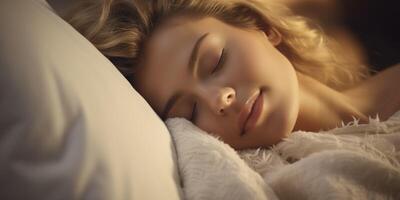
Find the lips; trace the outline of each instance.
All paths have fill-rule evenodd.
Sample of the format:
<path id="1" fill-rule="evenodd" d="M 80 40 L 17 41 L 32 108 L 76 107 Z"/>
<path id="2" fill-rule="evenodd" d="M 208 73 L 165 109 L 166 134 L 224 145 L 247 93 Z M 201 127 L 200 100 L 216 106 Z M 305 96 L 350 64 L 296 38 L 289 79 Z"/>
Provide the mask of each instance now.
<path id="1" fill-rule="evenodd" d="M 255 104 L 256 99 L 258 98 L 261 93 L 261 90 L 259 90 L 248 99 L 245 104 L 240 113 L 239 112 L 238 125 L 239 127 L 241 132 L 240 135 L 243 135 L 245 131 L 245 126 L 246 122 L 248 119 Z"/>

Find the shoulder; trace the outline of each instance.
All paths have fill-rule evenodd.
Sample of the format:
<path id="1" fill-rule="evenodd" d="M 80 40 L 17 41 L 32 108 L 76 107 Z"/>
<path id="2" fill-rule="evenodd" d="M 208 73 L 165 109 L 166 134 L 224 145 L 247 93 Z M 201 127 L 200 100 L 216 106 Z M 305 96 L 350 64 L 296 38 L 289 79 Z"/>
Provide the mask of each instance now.
<path id="1" fill-rule="evenodd" d="M 384 70 L 377 74 L 365 80 L 359 84 L 354 87 L 344 91 L 344 93 L 365 115 L 373 117 L 378 114 L 382 120 L 388 119 L 392 115 L 397 111 L 400 110 L 400 63 Z"/>

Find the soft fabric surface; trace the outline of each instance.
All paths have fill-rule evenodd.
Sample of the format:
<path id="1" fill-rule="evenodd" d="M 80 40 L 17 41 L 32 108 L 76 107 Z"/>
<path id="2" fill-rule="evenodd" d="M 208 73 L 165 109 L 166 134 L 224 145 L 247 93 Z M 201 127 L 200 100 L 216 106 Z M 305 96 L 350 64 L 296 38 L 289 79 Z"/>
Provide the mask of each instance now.
<path id="1" fill-rule="evenodd" d="M 114 200 L 181 199 L 178 172 L 172 140 L 165 125 L 142 97 L 133 89 L 129 83 L 108 60 L 91 43 L 53 12 L 44 0 L 0 0 L 0 180 L 0 200 L 58 200 L 91 199 L 96 200 L 109 199 Z"/>
<path id="2" fill-rule="evenodd" d="M 400 110 L 383 123 L 378 118 L 374 119 L 370 118 L 369 124 L 358 124 L 357 120 L 338 128 L 318 133 L 297 131 L 280 143 L 270 149 L 253 149 L 237 152 L 218 138 L 208 134 L 195 126 L 190 122 L 182 118 L 167 119 L 167 124 L 175 142 L 183 187 L 186 199 L 333 199 L 400 199 Z"/>

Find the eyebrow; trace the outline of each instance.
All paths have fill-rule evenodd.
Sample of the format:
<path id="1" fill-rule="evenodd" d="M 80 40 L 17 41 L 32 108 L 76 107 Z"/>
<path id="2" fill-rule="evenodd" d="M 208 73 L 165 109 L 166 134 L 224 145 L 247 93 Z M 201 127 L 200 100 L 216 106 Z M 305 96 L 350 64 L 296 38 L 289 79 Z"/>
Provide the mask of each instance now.
<path id="1" fill-rule="evenodd" d="M 194 74 L 197 70 L 198 66 L 199 56 L 198 52 L 202 42 L 209 34 L 210 33 L 206 33 L 204 34 L 198 38 L 192 50 L 189 61 L 188 65 L 188 69 L 190 73 L 194 76 Z M 166 120 L 165 119 L 175 103 L 183 94 L 182 92 L 177 92 L 179 93 L 174 94 L 167 102 L 165 107 L 164 108 L 161 116 L 162 120 Z"/>

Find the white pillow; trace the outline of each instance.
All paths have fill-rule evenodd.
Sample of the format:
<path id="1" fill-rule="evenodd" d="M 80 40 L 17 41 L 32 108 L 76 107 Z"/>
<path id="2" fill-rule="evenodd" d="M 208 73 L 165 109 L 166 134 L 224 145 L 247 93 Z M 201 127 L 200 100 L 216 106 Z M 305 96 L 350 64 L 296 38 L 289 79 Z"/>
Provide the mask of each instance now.
<path id="1" fill-rule="evenodd" d="M 49 9 L 43 1 L 25 0 L 0 0 L 0 7 L 0 174 L 0 199 L 113 199 L 180 199 L 182 195 L 179 180 L 173 143 L 166 127 L 142 97 L 132 88 L 128 82 L 104 56 L 82 36 Z"/>

